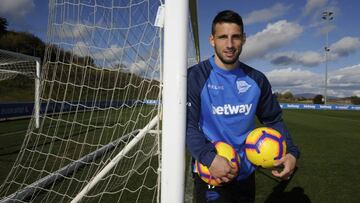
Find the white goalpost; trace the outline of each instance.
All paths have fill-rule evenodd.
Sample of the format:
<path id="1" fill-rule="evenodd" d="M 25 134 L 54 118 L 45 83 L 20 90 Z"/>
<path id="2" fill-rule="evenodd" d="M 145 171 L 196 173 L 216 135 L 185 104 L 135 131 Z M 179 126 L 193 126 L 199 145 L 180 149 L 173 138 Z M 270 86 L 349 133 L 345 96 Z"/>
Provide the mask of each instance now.
<path id="1" fill-rule="evenodd" d="M 188 25 L 187 21 L 189 14 L 188 10 L 189 6 L 187 1 L 167 1 L 165 5 L 164 52 L 164 65 L 163 98 L 163 123 L 161 167 L 161 202 L 169 202 L 180 203 L 184 202 L 185 166 L 185 131 L 186 109 L 186 94 L 187 72 L 186 68 L 187 66 L 187 41 Z"/>
<path id="2" fill-rule="evenodd" d="M 39 103 L 46 104 L 39 117 L 38 129 L 34 128 L 35 123 L 30 123 L 23 144 L 15 162 L 5 181 L 0 186 L 0 202 L 176 202 L 192 201 L 184 195 L 186 177 L 185 150 L 186 80 L 188 67 L 198 62 L 199 56 L 197 36 L 196 1 L 133 0 L 95 1 L 49 0 L 49 19 L 46 51 L 42 69 Z"/>
<path id="3" fill-rule="evenodd" d="M 39 128 L 40 104 L 40 63 L 41 63 L 39 58 L 30 56 L 23 54 L 9 51 L 0 49 L 0 80 L 10 80 L 14 78 L 18 75 L 24 75 L 35 80 L 34 104 L 34 108 L 35 128 Z"/>

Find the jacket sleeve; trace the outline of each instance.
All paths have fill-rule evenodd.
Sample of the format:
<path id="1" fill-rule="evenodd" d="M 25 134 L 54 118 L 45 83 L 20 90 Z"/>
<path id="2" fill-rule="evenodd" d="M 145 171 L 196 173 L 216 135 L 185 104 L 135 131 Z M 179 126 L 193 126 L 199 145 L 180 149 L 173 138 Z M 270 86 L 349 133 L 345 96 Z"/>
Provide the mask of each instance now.
<path id="1" fill-rule="evenodd" d="M 187 105 L 186 128 L 186 141 L 187 147 L 193 157 L 201 163 L 209 167 L 216 155 L 216 151 L 214 146 L 206 137 L 202 131 L 200 127 L 201 107 L 201 100 L 200 95 L 204 84 L 206 80 L 203 75 L 198 72 L 192 71 L 194 69 L 192 68 L 188 70 L 187 85 Z"/>
<path id="2" fill-rule="evenodd" d="M 289 132 L 286 127 L 282 117 L 282 110 L 275 96 L 272 92 L 271 86 L 267 78 L 263 74 L 263 79 L 259 82 L 259 86 L 261 90 L 261 94 L 258 105 L 256 114 L 259 119 L 261 123 L 280 132 L 285 138 L 287 147 L 287 152 L 295 156 L 298 160 L 300 153 L 298 147 L 294 145 L 293 141 Z"/>

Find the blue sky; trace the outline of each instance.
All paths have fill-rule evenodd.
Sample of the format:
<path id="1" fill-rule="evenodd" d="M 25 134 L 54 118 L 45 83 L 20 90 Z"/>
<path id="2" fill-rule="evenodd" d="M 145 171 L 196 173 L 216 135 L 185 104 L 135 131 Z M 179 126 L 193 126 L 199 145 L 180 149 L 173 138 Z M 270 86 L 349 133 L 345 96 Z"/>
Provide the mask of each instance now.
<path id="1" fill-rule="evenodd" d="M 326 40 L 326 30 L 329 34 L 328 46 L 330 50 L 328 57 L 328 94 L 334 96 L 348 96 L 355 95 L 360 96 L 360 25 L 357 21 L 360 17 L 360 1 L 356 0 L 341 1 L 337 0 L 279 0 L 275 1 L 252 0 L 198 0 L 198 14 L 201 52 L 202 60 L 214 54 L 212 48 L 208 43 L 212 19 L 220 10 L 231 9 L 238 12 L 244 19 L 247 38 L 240 60 L 265 73 L 273 86 L 273 90 L 279 92 L 290 91 L 294 93 L 323 93 L 324 89 L 325 55 L 324 49 Z M 1 0 L 0 15 L 7 18 L 10 24 L 9 29 L 20 31 L 27 31 L 33 33 L 46 41 L 46 37 L 48 13 L 48 2 L 44 0 Z M 323 11 L 330 11 L 334 13 L 334 19 L 329 22 L 322 20 L 321 16 Z"/>

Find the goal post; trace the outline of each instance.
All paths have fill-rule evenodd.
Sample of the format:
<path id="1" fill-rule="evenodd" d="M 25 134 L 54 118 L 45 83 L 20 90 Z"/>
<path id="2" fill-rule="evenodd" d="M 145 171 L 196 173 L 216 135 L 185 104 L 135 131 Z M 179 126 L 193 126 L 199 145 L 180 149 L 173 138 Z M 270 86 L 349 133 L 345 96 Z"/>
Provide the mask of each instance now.
<path id="1" fill-rule="evenodd" d="M 0 49 L 0 80 L 10 80 L 19 75 L 24 75 L 35 80 L 34 101 L 34 107 L 35 127 L 39 129 L 40 109 L 40 81 L 41 67 L 40 62 L 41 62 L 40 58 L 27 55 L 15 52 Z"/>
<path id="2" fill-rule="evenodd" d="M 196 16 L 196 1 L 131 0 L 113 1 L 90 1 L 50 0 L 47 43 L 44 60 L 42 64 L 40 97 L 43 105 L 38 129 L 34 128 L 35 122 L 30 122 L 23 144 L 11 170 L 0 187 L 0 202 L 123 202 L 184 202 L 185 176 L 186 172 L 185 155 L 186 86 L 187 68 L 198 62 L 199 58 L 196 22 L 191 16 Z M 164 12 L 163 27 L 161 18 L 155 18 L 159 7 L 163 9 L 158 12 Z"/>
<path id="3" fill-rule="evenodd" d="M 40 101 L 40 78 L 41 72 L 40 68 L 41 68 L 40 64 L 40 60 L 36 60 L 36 71 L 35 86 L 35 90 L 34 107 L 35 124 L 35 128 L 39 128 L 40 122 L 40 110 L 41 106 Z"/>
<path id="4" fill-rule="evenodd" d="M 187 54 L 188 17 L 189 13 L 188 11 L 189 7 L 188 1 L 165 1 L 165 8 L 164 44 L 164 70 L 163 93 L 163 125 L 161 167 L 161 202 L 169 202 L 180 203 L 184 202 L 185 167 L 185 137 L 186 103 Z"/>

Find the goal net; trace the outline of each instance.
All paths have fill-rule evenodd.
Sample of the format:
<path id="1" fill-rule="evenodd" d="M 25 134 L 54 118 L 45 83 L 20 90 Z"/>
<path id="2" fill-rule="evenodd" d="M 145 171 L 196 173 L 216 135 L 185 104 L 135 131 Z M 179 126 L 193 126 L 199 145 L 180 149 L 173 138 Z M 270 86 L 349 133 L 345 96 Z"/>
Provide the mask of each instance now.
<path id="1" fill-rule="evenodd" d="M 37 63 L 40 63 L 40 59 L 26 55 L 18 53 L 0 49 L 0 81 L 12 79 L 18 75 L 24 75 L 34 79 L 37 77 L 36 70 Z"/>
<path id="2" fill-rule="evenodd" d="M 21 75 L 31 78 L 35 80 L 34 85 L 35 83 L 34 92 L 34 112 L 35 128 L 39 127 L 40 100 L 40 60 L 39 58 L 26 55 L 18 53 L 0 49 L 0 81 L 9 80 L 14 79 L 16 76 Z"/>
<path id="3" fill-rule="evenodd" d="M 98 1 L 78 0 L 50 0 L 49 7 L 48 40 L 42 72 L 40 99 L 42 106 L 38 130 L 31 121 L 23 144 L 13 167 L 6 179 L 0 187 L 0 202 L 71 202 L 82 190 L 87 190 L 78 201 L 85 202 L 159 202 L 160 149 L 161 131 L 162 127 L 159 121 L 161 117 L 162 89 L 162 69 L 163 29 L 154 25 L 159 6 L 165 3 L 160 0 L 126 0 L 112 1 L 102 0 Z M 188 66 L 198 61 L 191 24 L 189 22 L 188 44 Z M 99 179 L 90 187 L 94 179 Z"/>

